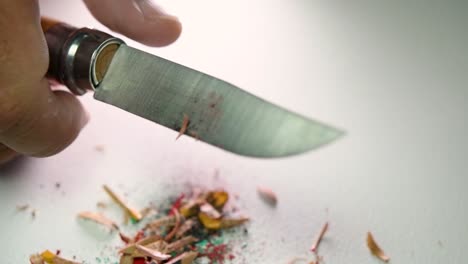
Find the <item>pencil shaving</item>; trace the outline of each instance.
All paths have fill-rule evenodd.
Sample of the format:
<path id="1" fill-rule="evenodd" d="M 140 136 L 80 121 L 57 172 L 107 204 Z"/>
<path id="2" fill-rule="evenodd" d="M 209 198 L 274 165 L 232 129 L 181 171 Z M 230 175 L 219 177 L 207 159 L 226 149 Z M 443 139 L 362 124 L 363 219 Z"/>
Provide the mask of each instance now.
<path id="1" fill-rule="evenodd" d="M 199 240 L 192 236 L 187 236 L 185 237 L 180 239 L 168 245 L 167 250 L 170 252 L 178 250 L 188 245 L 198 241 Z"/>
<path id="2" fill-rule="evenodd" d="M 180 238 L 181 237 L 186 233 L 192 229 L 195 225 L 196 224 L 194 220 L 190 219 L 188 219 L 182 224 L 176 234 L 176 238 Z"/>
<path id="3" fill-rule="evenodd" d="M 119 250 L 119 253 L 126 254 L 132 254 L 136 249 L 136 245 L 147 245 L 155 242 L 162 239 L 161 238 L 159 235 L 154 235 L 149 237 L 133 243 L 134 244 L 130 244 L 123 248 Z"/>
<path id="4" fill-rule="evenodd" d="M 222 216 L 212 205 L 208 203 L 204 203 L 204 204 L 200 206 L 200 211 L 206 214 L 211 218 L 218 219 L 222 217 Z"/>
<path id="5" fill-rule="evenodd" d="M 156 250 L 151 249 L 141 245 L 136 245 L 136 247 L 139 251 L 145 255 L 154 259 L 158 261 L 163 261 L 168 259 L 171 258 L 171 255 L 165 254 L 160 252 Z"/>
<path id="6" fill-rule="evenodd" d="M 198 256 L 198 252 L 192 251 L 188 252 L 185 252 L 175 257 L 169 261 L 164 264 L 174 264 L 178 263 L 183 264 L 191 264 L 196 257 Z"/>
<path id="7" fill-rule="evenodd" d="M 118 195 L 111 189 L 106 185 L 103 185 L 103 188 L 108 195 L 119 205 L 125 210 L 125 212 L 129 214 L 131 218 L 137 221 L 140 221 L 142 218 L 142 216 L 139 211 L 131 207 Z"/>
<path id="8" fill-rule="evenodd" d="M 257 187 L 257 191 L 260 197 L 267 203 L 272 206 L 276 206 L 277 202 L 277 197 L 275 193 L 270 189 L 265 187 Z"/>
<path id="9" fill-rule="evenodd" d="M 381 260 L 385 262 L 389 262 L 390 261 L 390 257 L 388 257 L 376 242 L 371 232 L 368 232 L 367 235 L 367 245 L 371 253 L 375 256 Z"/>
<path id="10" fill-rule="evenodd" d="M 184 114 L 184 115 L 181 128 L 180 128 L 178 136 L 177 135 L 176 140 L 178 139 L 186 132 L 190 122 L 188 115 Z"/>
<path id="11" fill-rule="evenodd" d="M 112 230 L 117 230 L 119 229 L 117 225 L 114 222 L 103 215 L 99 213 L 88 212 L 86 211 L 78 214 L 78 217 L 82 219 L 94 221 L 93 222 L 106 226 Z"/>
<path id="12" fill-rule="evenodd" d="M 323 226 L 319 234 L 316 239 L 312 245 L 310 249 L 312 252 L 317 253 L 317 251 L 321 241 L 322 240 L 324 235 L 328 229 L 328 222 L 326 222 Z"/>
<path id="13" fill-rule="evenodd" d="M 168 241 L 172 239 L 176 234 L 180 226 L 181 218 L 181 217 L 177 209 L 174 209 L 172 210 L 175 216 L 175 224 L 173 228 L 169 234 L 168 233 L 164 239 L 164 240 Z"/>

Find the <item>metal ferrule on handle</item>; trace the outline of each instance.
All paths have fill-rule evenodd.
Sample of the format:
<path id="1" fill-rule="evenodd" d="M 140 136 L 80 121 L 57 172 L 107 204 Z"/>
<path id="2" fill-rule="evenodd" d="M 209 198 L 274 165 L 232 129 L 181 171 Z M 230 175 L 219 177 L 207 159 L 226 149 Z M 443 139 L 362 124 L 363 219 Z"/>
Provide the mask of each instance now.
<path id="1" fill-rule="evenodd" d="M 102 80 L 114 54 L 123 41 L 108 34 L 100 31 L 87 28 L 78 29 L 63 23 L 57 23 L 44 25 L 44 19 L 42 19 L 45 36 L 48 45 L 50 62 L 49 61 L 48 77 L 52 78 L 65 85 L 74 93 L 80 95 L 84 94 L 88 90 L 94 90 Z"/>

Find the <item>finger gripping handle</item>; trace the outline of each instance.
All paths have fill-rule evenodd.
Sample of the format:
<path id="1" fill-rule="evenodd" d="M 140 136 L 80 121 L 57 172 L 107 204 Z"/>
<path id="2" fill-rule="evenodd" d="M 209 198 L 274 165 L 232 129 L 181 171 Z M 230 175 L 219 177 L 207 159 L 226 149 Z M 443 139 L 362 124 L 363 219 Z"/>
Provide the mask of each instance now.
<path id="1" fill-rule="evenodd" d="M 100 31 L 87 28 L 76 28 L 67 24 L 47 18 L 41 18 L 41 25 L 47 42 L 49 53 L 49 62 L 48 77 L 56 80 L 65 85 L 74 93 L 80 95 L 84 94 L 88 90 L 93 90 L 98 86 L 105 74 L 114 54 L 123 41 L 108 34 Z"/>

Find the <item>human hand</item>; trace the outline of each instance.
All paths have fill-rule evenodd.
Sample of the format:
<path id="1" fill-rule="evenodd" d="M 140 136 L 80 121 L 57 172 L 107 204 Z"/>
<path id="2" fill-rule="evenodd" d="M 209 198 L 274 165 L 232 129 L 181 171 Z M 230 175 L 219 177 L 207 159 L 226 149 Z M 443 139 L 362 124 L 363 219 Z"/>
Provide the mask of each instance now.
<path id="1" fill-rule="evenodd" d="M 45 76 L 48 68 L 49 61 L 47 45 L 40 24 L 39 1 L 24 0 L 0 1 L 0 160 L 0 164 L 10 160 L 19 154 L 40 157 L 49 156 L 59 152 L 71 144 L 88 121 L 89 117 L 77 98 L 70 93 L 63 91 L 52 91 Z M 181 33 L 181 25 L 177 18 L 167 15 L 160 9 L 151 4 L 149 0 L 83 0 L 91 13 L 103 24 L 112 30 L 123 34 L 146 45 L 155 46 L 165 46 L 175 41 Z"/>

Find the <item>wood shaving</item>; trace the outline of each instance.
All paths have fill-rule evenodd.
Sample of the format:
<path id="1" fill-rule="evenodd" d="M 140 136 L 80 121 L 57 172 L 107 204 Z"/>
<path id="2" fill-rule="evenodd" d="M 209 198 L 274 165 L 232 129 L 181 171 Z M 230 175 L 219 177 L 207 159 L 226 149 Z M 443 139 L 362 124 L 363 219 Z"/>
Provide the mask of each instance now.
<path id="1" fill-rule="evenodd" d="M 242 224 L 248 221 L 249 219 L 244 217 L 235 219 L 233 218 L 228 218 L 216 219 L 212 218 L 208 215 L 202 212 L 201 211 L 198 215 L 200 221 L 203 225 L 204 227 L 208 229 L 215 230 L 224 229 L 234 227 Z"/>
<path id="2" fill-rule="evenodd" d="M 327 221 L 323 226 L 319 234 L 312 245 L 310 249 L 312 252 L 317 253 L 317 251 L 321 241 L 322 240 L 324 235 L 328 229 L 329 224 Z"/>
<path id="3" fill-rule="evenodd" d="M 32 255 L 31 255 L 29 259 L 31 264 L 44 264 L 44 260 L 40 254 L 34 254 Z"/>
<path id="4" fill-rule="evenodd" d="M 240 218 L 223 218 L 221 221 L 220 228 L 222 229 L 235 227 L 243 224 L 250 220 L 246 217 L 242 217 Z"/>
<path id="5" fill-rule="evenodd" d="M 119 235 L 121 239 L 124 243 L 128 244 L 132 242 L 132 239 L 129 237 L 120 232 Z"/>
<path id="6" fill-rule="evenodd" d="M 385 262 L 389 262 L 390 261 L 390 257 L 388 257 L 375 241 L 371 232 L 368 232 L 367 235 L 367 245 L 371 253 L 375 256 L 381 260 Z"/>
<path id="7" fill-rule="evenodd" d="M 188 245 L 198 241 L 198 239 L 192 236 L 187 236 L 185 237 L 180 239 L 174 242 L 170 243 L 167 247 L 167 249 L 169 252 L 176 251 Z"/>
<path id="8" fill-rule="evenodd" d="M 129 255 L 122 255 L 120 259 L 119 264 L 133 264 L 134 262 L 133 257 Z"/>
<path id="9" fill-rule="evenodd" d="M 156 250 L 151 249 L 141 245 L 136 245 L 136 247 L 140 252 L 144 254 L 148 257 L 150 257 L 158 261 L 163 261 L 168 259 L 171 258 L 171 255 L 165 254 L 160 252 Z"/>
<path id="10" fill-rule="evenodd" d="M 222 191 L 218 191 L 208 192 L 206 195 L 205 200 L 209 203 L 214 207 L 219 210 L 221 210 L 227 202 L 229 198 L 229 194 L 225 191 L 224 191 L 220 190 Z"/>
<path id="11" fill-rule="evenodd" d="M 110 197 L 119 205 L 125 210 L 125 212 L 129 214 L 131 218 L 137 221 L 140 221 L 142 218 L 142 216 L 139 211 L 131 207 L 118 195 L 113 191 L 106 185 L 103 185 L 103 188 Z"/>
<path id="12" fill-rule="evenodd" d="M 191 264 L 196 257 L 198 256 L 198 252 L 192 251 L 188 252 L 185 252 L 175 257 L 169 261 L 164 264 L 174 264 L 178 263 L 183 264 Z"/>
<path id="13" fill-rule="evenodd" d="M 169 226 L 173 226 L 176 222 L 176 218 L 175 215 L 169 215 L 171 216 L 166 216 L 155 220 L 149 223 L 145 226 L 144 230 L 155 230 L 161 227 Z"/>
<path id="14" fill-rule="evenodd" d="M 262 199 L 264 201 L 270 205 L 272 206 L 276 206 L 277 204 L 277 197 L 275 193 L 270 189 L 265 187 L 257 187 L 257 191 L 259 195 Z"/>
<path id="15" fill-rule="evenodd" d="M 182 224 L 176 234 L 176 238 L 178 238 L 182 237 L 185 233 L 189 231 L 195 226 L 196 222 L 192 219 L 188 219 Z"/>
<path id="16" fill-rule="evenodd" d="M 162 239 L 161 236 L 157 235 L 153 235 L 153 236 L 148 237 L 141 240 L 135 243 L 127 245 L 127 246 L 119 250 L 119 253 L 126 254 L 132 254 L 136 249 L 136 245 L 147 245 L 155 242 Z"/>
<path id="17" fill-rule="evenodd" d="M 183 117 L 182 125 L 179 131 L 179 133 L 177 137 L 176 136 L 176 140 L 180 138 L 183 134 L 185 134 L 186 131 L 189 125 L 190 121 L 189 117 L 187 116 L 189 115 L 184 114 Z"/>
<path id="18" fill-rule="evenodd" d="M 140 213 L 143 219 L 144 218 L 145 218 L 149 216 L 156 215 L 158 212 L 153 208 L 151 207 L 147 207 L 143 209 L 140 212 Z"/>
<path id="19" fill-rule="evenodd" d="M 200 206 L 200 211 L 206 214 L 211 218 L 218 219 L 222 217 L 221 213 L 218 212 L 212 205 L 208 203 L 204 203 L 204 204 Z"/>
<path id="20" fill-rule="evenodd" d="M 166 253 L 171 252 L 168 249 L 168 243 L 166 241 L 162 240 L 159 240 L 152 243 L 145 245 L 144 246 L 153 250 L 154 250 L 158 251 L 162 253 Z"/>
<path id="21" fill-rule="evenodd" d="M 181 207 L 179 210 L 180 214 L 186 218 L 194 216 L 199 212 L 200 201 L 196 200 L 192 200 L 187 203 L 181 206 Z"/>
<path id="22" fill-rule="evenodd" d="M 89 220 L 93 221 L 94 222 L 105 226 L 112 230 L 117 230 L 119 229 L 116 223 L 99 213 L 97 213 L 85 211 L 78 214 L 78 217 L 82 219 Z"/>
<path id="23" fill-rule="evenodd" d="M 32 209 L 31 214 L 32 219 L 34 220 L 36 217 L 37 213 L 36 209 Z"/>
<path id="24" fill-rule="evenodd" d="M 174 228 L 170 231 L 172 232 L 168 233 L 164 239 L 164 240 L 169 241 L 175 236 L 180 226 L 181 218 L 181 217 L 177 209 L 173 209 L 172 212 L 174 213 L 175 217 L 175 223 Z"/>

